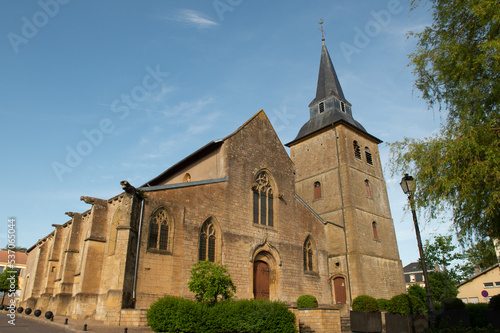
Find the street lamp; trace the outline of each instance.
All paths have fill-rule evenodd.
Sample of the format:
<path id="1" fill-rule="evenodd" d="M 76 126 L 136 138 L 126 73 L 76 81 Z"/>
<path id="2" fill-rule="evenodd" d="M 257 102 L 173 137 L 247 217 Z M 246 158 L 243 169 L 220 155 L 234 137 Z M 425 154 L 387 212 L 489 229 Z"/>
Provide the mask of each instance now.
<path id="1" fill-rule="evenodd" d="M 425 263 L 424 255 L 420 233 L 416 214 L 415 209 L 415 205 L 413 195 L 415 191 L 416 187 L 415 181 L 412 176 L 405 174 L 400 183 L 400 185 L 403 191 L 408 197 L 413 218 L 417 241 L 418 246 L 420 255 L 421 264 L 423 272 L 425 282 L 425 286 L 427 297 L 427 303 L 429 312 L 428 316 L 430 323 L 433 323 L 434 313 L 435 312 L 434 305 L 432 299 L 429 282 L 427 271 L 427 267 Z"/>

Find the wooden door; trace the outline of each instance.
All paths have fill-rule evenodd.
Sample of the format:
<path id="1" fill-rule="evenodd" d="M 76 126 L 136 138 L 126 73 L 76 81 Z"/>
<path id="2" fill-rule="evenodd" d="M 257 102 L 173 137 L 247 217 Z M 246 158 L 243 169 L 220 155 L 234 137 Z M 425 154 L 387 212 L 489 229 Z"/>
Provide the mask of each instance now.
<path id="1" fill-rule="evenodd" d="M 342 277 L 338 277 L 334 279 L 334 286 L 335 298 L 336 304 L 346 304 L 346 298 L 345 279 Z"/>
<path id="2" fill-rule="evenodd" d="M 254 277 L 253 281 L 254 283 L 253 290 L 255 299 L 269 299 L 269 266 L 266 262 L 262 261 L 254 261 Z"/>

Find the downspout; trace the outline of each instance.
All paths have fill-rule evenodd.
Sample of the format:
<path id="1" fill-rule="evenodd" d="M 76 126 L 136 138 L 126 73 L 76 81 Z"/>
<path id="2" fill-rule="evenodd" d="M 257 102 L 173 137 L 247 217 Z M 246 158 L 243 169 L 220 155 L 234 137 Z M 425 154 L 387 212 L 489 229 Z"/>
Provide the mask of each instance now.
<path id="1" fill-rule="evenodd" d="M 136 190 L 136 188 L 131 185 L 126 181 L 121 181 L 122 188 L 128 193 L 133 194 L 135 200 L 135 197 L 139 197 L 141 201 L 141 209 L 140 214 L 139 227 L 137 239 L 137 243 L 135 260 L 134 267 L 134 275 L 132 295 L 132 299 L 134 308 L 135 308 L 136 296 L 136 292 L 138 272 L 138 267 L 140 251 L 141 236 L 142 230 L 143 219 L 144 209 L 144 204 L 145 200 L 143 196 Z"/>
<path id="2" fill-rule="evenodd" d="M 350 274 L 348 254 L 348 246 L 346 230 L 346 225 L 345 214 L 344 201 L 343 192 L 342 179 L 340 169 L 340 153 L 338 139 L 339 141 L 338 133 L 336 128 L 334 128 L 335 132 L 336 140 L 337 153 L 338 165 L 338 172 L 340 189 L 341 199 L 342 215 L 344 230 L 345 245 L 346 251 L 345 250 L 346 265 L 348 282 L 349 290 L 349 298 L 350 304 L 352 307 L 352 298 L 351 285 Z"/>

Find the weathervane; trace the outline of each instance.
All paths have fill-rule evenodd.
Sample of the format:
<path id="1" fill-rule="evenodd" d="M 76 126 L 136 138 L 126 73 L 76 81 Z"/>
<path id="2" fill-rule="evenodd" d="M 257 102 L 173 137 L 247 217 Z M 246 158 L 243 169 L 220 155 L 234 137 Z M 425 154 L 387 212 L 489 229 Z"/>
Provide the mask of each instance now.
<path id="1" fill-rule="evenodd" d="M 319 30 L 320 30 L 322 34 L 322 38 L 323 42 L 325 40 L 324 35 L 325 34 L 323 29 L 323 25 L 324 21 L 323 19 L 319 19 L 321 20 L 317 22 L 321 25 L 319 26 L 321 26 Z"/>

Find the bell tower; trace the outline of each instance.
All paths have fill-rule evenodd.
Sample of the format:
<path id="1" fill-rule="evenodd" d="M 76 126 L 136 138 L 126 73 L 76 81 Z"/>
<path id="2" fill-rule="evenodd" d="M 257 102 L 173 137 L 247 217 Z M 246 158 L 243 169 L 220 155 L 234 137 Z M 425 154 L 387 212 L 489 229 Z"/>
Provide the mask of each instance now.
<path id="1" fill-rule="evenodd" d="M 330 241 L 328 252 L 328 266 L 334 303 L 342 304 L 342 297 L 332 281 L 339 279 L 346 282 L 347 304 L 359 295 L 365 294 L 378 298 L 390 298 L 405 291 L 404 275 L 399 255 L 379 153 L 378 146 L 382 141 L 367 132 L 364 127 L 353 118 L 352 106 L 345 97 L 323 38 L 316 94 L 309 106 L 310 119 L 303 125 L 295 139 L 287 144 L 295 170 L 295 183 L 297 195 L 325 221 L 325 231 Z"/>

